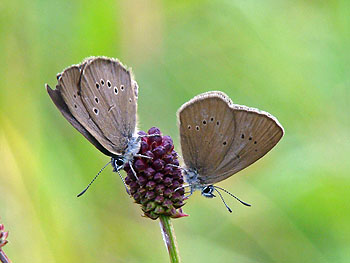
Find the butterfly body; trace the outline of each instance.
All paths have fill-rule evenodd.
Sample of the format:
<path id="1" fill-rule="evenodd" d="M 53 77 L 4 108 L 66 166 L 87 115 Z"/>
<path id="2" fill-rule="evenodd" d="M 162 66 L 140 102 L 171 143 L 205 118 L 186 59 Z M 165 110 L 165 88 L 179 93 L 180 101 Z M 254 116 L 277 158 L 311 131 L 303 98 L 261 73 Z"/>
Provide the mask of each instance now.
<path id="1" fill-rule="evenodd" d="M 141 137 L 136 134 L 134 136 L 129 139 L 127 146 L 124 153 L 123 154 L 118 156 L 114 156 L 111 158 L 112 164 L 115 170 L 119 170 L 123 169 L 125 164 L 133 161 L 135 155 L 137 155 L 140 149 L 141 145 Z"/>

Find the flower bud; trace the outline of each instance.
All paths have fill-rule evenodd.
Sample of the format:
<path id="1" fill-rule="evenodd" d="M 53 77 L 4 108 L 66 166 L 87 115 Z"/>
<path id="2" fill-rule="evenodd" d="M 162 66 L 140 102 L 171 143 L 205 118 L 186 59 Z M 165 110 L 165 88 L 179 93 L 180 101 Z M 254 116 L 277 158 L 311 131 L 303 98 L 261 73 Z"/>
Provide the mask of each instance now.
<path id="1" fill-rule="evenodd" d="M 172 183 L 172 178 L 168 177 L 166 177 L 163 182 L 165 186 L 169 187 Z"/>
<path id="2" fill-rule="evenodd" d="M 156 186 L 157 184 L 153 181 L 148 181 L 145 187 L 147 190 L 153 190 Z"/>
<path id="3" fill-rule="evenodd" d="M 155 173 L 155 170 L 151 167 L 149 167 L 144 171 L 144 175 L 148 178 L 146 179 L 150 179 Z"/>
<path id="4" fill-rule="evenodd" d="M 152 165 L 155 170 L 162 170 L 164 168 L 165 162 L 161 159 L 156 159 L 153 163 L 153 165 Z"/>
<path id="5" fill-rule="evenodd" d="M 160 158 L 165 154 L 165 150 L 163 146 L 159 146 L 155 148 L 152 152 L 156 158 Z"/>
<path id="6" fill-rule="evenodd" d="M 158 173 L 155 174 L 154 178 L 153 178 L 155 182 L 159 183 L 163 181 L 163 180 L 164 175 L 163 174 L 158 172 Z"/>
<path id="7" fill-rule="evenodd" d="M 145 170 L 146 169 L 146 165 L 145 161 L 144 161 L 140 159 L 138 159 L 133 165 L 133 166 L 135 170 L 135 171 L 140 172 Z"/>

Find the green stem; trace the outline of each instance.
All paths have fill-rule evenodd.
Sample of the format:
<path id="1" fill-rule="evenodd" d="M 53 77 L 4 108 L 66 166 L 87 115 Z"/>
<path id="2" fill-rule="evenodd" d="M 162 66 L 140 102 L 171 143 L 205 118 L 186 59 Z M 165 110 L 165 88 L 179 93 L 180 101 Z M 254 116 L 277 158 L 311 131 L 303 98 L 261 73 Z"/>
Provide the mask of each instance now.
<path id="1" fill-rule="evenodd" d="M 179 263 L 181 262 L 176 242 L 176 239 L 173 227 L 169 216 L 161 216 L 159 217 L 160 221 L 160 226 L 165 244 L 168 250 L 169 255 L 171 263 Z"/>

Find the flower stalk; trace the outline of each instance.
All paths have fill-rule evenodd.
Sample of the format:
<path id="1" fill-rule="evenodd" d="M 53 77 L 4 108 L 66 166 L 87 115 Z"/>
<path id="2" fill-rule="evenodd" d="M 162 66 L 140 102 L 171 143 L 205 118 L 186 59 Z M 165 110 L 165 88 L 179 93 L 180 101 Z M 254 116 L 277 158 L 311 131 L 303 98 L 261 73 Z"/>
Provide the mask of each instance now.
<path id="1" fill-rule="evenodd" d="M 160 226 L 164 242 L 167 248 L 169 254 L 170 262 L 173 263 L 180 263 L 181 261 L 178 250 L 176 241 L 176 237 L 174 231 L 171 221 L 171 218 L 168 216 L 160 215 L 159 218 L 160 222 Z"/>

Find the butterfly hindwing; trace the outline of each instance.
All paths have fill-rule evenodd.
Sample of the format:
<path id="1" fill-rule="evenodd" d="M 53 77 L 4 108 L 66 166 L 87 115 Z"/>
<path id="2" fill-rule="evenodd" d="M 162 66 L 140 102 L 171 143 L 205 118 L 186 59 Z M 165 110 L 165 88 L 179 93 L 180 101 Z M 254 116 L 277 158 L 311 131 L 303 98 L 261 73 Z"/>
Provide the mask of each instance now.
<path id="1" fill-rule="evenodd" d="M 48 92 L 50 97 L 56 106 L 60 111 L 65 118 L 69 121 L 74 128 L 75 128 L 87 139 L 99 150 L 103 153 L 111 157 L 111 153 L 107 150 L 89 133 L 76 119 L 69 110 L 60 93 L 59 89 L 52 90 L 49 86 L 50 85 L 46 85 L 47 92 Z"/>
<path id="2" fill-rule="evenodd" d="M 58 84 L 55 90 L 47 89 L 50 96 L 53 101 L 58 108 L 61 112 L 66 118 L 69 121 L 86 137 L 85 134 L 80 131 L 86 131 L 101 145 L 106 149 L 102 152 L 106 154 L 108 151 L 109 155 L 115 152 L 113 145 L 103 134 L 99 128 L 94 122 L 91 118 L 85 107 L 84 103 L 82 102 L 80 88 L 79 84 L 82 71 L 84 64 L 74 65 L 66 69 L 60 74 L 58 76 Z M 68 118 L 71 114 L 79 125 L 74 125 Z M 98 147 L 99 151 L 102 149 Z"/>

